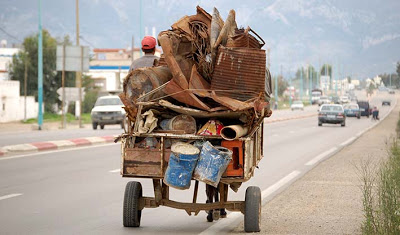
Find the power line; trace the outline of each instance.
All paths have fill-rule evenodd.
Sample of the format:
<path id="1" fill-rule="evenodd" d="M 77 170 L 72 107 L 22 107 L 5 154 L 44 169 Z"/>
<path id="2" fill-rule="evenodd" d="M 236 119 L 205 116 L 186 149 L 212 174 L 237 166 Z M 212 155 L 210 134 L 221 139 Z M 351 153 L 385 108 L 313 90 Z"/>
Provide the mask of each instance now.
<path id="1" fill-rule="evenodd" d="M 21 43 L 22 41 L 16 37 L 12 35 L 5 30 L 1 27 L 0 26 L 0 30 L 10 37 L 16 40 Z"/>
<path id="2" fill-rule="evenodd" d="M 80 40 L 81 39 L 90 45 L 91 47 L 96 48 L 95 46 L 84 38 L 82 37 L 84 36 L 79 36 Z"/>

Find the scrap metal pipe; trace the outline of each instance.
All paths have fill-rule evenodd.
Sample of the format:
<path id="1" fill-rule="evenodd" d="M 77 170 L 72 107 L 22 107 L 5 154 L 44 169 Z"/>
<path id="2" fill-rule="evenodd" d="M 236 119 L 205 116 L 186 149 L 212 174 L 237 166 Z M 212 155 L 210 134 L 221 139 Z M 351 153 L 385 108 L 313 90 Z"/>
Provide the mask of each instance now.
<path id="1" fill-rule="evenodd" d="M 221 137 L 226 140 L 234 140 L 239 138 L 247 134 L 248 132 L 248 127 L 245 127 L 241 125 L 229 125 L 231 126 L 226 126 L 221 129 Z"/>

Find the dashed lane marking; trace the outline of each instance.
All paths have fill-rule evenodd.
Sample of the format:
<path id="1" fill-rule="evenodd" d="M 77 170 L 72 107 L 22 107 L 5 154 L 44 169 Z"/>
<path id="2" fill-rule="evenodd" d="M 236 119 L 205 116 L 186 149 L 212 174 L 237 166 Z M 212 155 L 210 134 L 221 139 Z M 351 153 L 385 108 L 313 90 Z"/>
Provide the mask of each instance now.
<path id="1" fill-rule="evenodd" d="M 355 140 L 356 138 L 357 137 L 352 137 L 340 144 L 340 146 L 345 146 L 349 144 Z"/>
<path id="2" fill-rule="evenodd" d="M 17 194 L 11 194 L 3 196 L 0 197 L 0 201 L 3 200 L 19 196 L 23 195 L 19 193 L 15 193 Z"/>
<path id="3" fill-rule="evenodd" d="M 334 147 L 318 155 L 313 159 L 306 163 L 305 165 L 310 166 L 314 165 L 315 164 L 324 158 L 332 153 L 338 149 L 337 147 Z"/>

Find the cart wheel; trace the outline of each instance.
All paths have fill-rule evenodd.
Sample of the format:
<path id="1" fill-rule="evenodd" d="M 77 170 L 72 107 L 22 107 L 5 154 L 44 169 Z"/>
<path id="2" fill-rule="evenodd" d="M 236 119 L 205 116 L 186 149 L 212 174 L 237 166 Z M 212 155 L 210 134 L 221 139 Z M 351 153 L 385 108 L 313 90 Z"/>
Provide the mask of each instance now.
<path id="1" fill-rule="evenodd" d="M 124 200 L 123 211 L 123 223 L 124 227 L 138 227 L 140 226 L 141 214 L 141 210 L 139 210 L 139 200 L 142 196 L 142 187 L 140 182 L 132 181 L 127 183 L 125 190 Z"/>
<path id="2" fill-rule="evenodd" d="M 253 186 L 251 186 L 247 188 L 245 198 L 245 203 L 244 224 L 244 228 L 245 232 L 259 232 L 260 230 L 261 214 L 261 191 L 259 187 Z"/>

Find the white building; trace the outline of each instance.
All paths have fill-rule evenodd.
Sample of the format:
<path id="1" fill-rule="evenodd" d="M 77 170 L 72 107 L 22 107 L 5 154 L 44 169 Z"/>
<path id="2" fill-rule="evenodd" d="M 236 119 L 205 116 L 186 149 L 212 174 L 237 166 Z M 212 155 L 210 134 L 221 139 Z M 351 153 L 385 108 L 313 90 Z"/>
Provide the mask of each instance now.
<path id="1" fill-rule="evenodd" d="M 36 118 L 38 114 L 38 104 L 35 100 L 33 96 L 26 96 L 26 107 L 25 104 L 25 97 L 20 95 L 20 81 L 0 81 L 0 122 L 6 122 L 23 120 L 24 118 L 25 106 L 26 108 L 26 119 L 32 118 Z"/>
<path id="2" fill-rule="evenodd" d="M 101 88 L 100 90 L 104 92 L 117 91 L 122 91 L 122 86 L 123 80 L 128 73 L 130 65 L 134 59 L 140 58 L 140 48 L 134 48 L 134 50 L 123 49 L 119 49 L 93 49 L 94 56 L 90 63 L 89 72 L 85 74 L 91 76 L 94 81 L 94 85 Z M 156 56 L 160 56 L 160 50 L 156 48 Z"/>
<path id="3" fill-rule="evenodd" d="M 8 68 L 12 61 L 13 55 L 17 54 L 20 50 L 19 48 L 7 48 L 7 42 L 4 40 L 3 39 L 0 43 L 0 81 L 3 80 L 8 80 Z"/>

